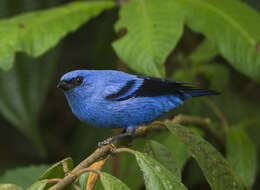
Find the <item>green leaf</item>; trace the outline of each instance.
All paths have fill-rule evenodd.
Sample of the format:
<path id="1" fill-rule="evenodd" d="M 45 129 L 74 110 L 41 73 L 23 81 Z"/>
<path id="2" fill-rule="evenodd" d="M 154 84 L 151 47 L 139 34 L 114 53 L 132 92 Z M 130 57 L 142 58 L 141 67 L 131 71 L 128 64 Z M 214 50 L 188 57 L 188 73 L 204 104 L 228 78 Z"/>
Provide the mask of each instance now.
<path id="1" fill-rule="evenodd" d="M 150 140 L 146 142 L 146 151 L 144 152 L 148 153 L 148 155 L 152 157 L 159 162 L 176 176 L 180 179 L 181 179 L 181 169 L 177 162 L 170 151 L 163 145 L 155 141 Z"/>
<path id="2" fill-rule="evenodd" d="M 218 52 L 216 47 L 214 43 L 207 39 L 204 39 L 194 51 L 189 55 L 189 59 L 191 60 L 193 64 L 196 63 L 203 63 L 207 62 L 211 60 L 215 57 L 217 56 Z"/>
<path id="3" fill-rule="evenodd" d="M 118 179 L 107 173 L 102 172 L 102 174 L 100 176 L 101 181 L 105 190 L 130 190 L 130 188 L 129 188 L 122 182 Z"/>
<path id="4" fill-rule="evenodd" d="M 89 172 L 85 172 L 87 173 L 84 173 L 81 175 L 80 176 L 78 179 L 78 184 L 81 189 L 86 189 L 86 183 L 88 179 L 89 175 Z"/>
<path id="5" fill-rule="evenodd" d="M 145 183 L 146 189 L 149 190 L 154 190 L 152 189 L 161 190 L 175 189 L 182 190 L 186 190 L 186 188 L 181 182 L 178 176 L 176 176 L 167 169 L 162 165 L 155 160 L 139 152 L 135 154 L 137 162 L 139 166 L 143 172 Z"/>
<path id="6" fill-rule="evenodd" d="M 70 158 L 67 158 L 63 159 L 63 160 L 56 163 L 46 170 L 43 175 L 38 179 L 42 180 L 44 179 L 59 178 L 63 178 L 65 176 L 64 167 L 68 169 L 70 171 L 73 167 L 73 160 Z"/>
<path id="7" fill-rule="evenodd" d="M 209 184 L 213 190 L 221 190 L 225 189 L 232 190 L 240 190 L 245 189 L 238 180 L 233 171 L 221 154 L 211 145 L 198 134 L 193 132 L 182 126 L 170 122 L 166 124 L 168 128 L 172 134 L 178 136 L 181 141 L 186 145 L 186 149 L 190 152 L 191 156 L 196 160 L 201 169 Z"/>
<path id="8" fill-rule="evenodd" d="M 229 75 L 229 71 L 227 66 L 215 63 L 211 63 L 213 64 L 205 64 L 199 65 L 190 69 L 191 70 L 193 70 L 194 77 L 194 79 L 196 75 L 203 73 L 203 74 L 205 77 L 210 83 L 210 88 L 215 89 L 216 89 L 221 92 L 222 91 L 226 91 L 228 87 Z"/>
<path id="9" fill-rule="evenodd" d="M 9 19 L 4 19 L 0 21 L 0 68 L 7 70 L 11 68 L 13 64 L 15 58 L 15 52 L 19 51 L 25 52 L 29 55 L 36 57 L 40 56 L 49 49 L 54 47 L 67 33 L 75 31 L 79 27 L 84 23 L 93 17 L 97 16 L 100 13 L 105 9 L 112 8 L 114 5 L 114 3 L 109 1 L 100 2 L 75 2 L 59 7 L 41 11 L 37 11 L 30 13 L 23 14 Z"/>
<path id="10" fill-rule="evenodd" d="M 174 2 L 179 4 L 186 21 L 187 26 L 196 32 L 204 34 L 208 40 L 214 43 L 221 55 L 225 58 L 237 69 L 241 72 L 259 81 L 260 81 L 260 25 L 259 26 L 260 16 L 258 12 L 241 1 L 233 0 L 178 0 Z"/>
<path id="11" fill-rule="evenodd" d="M 0 177 L 0 183 L 9 183 L 16 184 L 24 188 L 26 188 L 28 187 L 37 180 L 42 173 L 49 167 L 45 165 L 40 165 L 42 166 L 32 166 L 20 168 L 12 169 L 6 171 L 3 176 Z"/>
<path id="12" fill-rule="evenodd" d="M 23 188 L 19 186 L 12 184 L 0 184 L 0 190 L 23 190 Z"/>
<path id="13" fill-rule="evenodd" d="M 174 17 L 182 11 L 177 5 L 171 1 L 167 1 L 167 3 L 163 3 L 159 0 L 151 0 L 147 1 L 143 0 L 131 0 L 122 7 L 120 11 L 120 18 L 116 25 L 116 30 L 126 28 L 127 34 L 117 41 L 112 44 L 117 54 L 129 67 L 138 72 L 155 76 L 164 76 L 164 63 L 168 55 L 172 50 L 180 38 L 182 33 L 182 20 L 178 17 Z"/>
<path id="14" fill-rule="evenodd" d="M 143 185 L 144 185 L 143 176 L 138 165 L 137 166 L 135 157 L 131 156 L 130 156 L 127 154 L 120 154 L 120 169 L 119 173 L 120 179 L 124 181 L 129 187 L 129 188 L 134 190 L 137 189 L 142 189 Z M 140 151 L 144 151 L 145 141 L 145 139 L 143 138 L 135 138 L 131 144 L 131 148 L 134 150 Z M 106 171 L 110 171 L 111 170 L 111 166 L 110 168 Z"/>
<path id="15" fill-rule="evenodd" d="M 37 121 L 39 116 L 41 106 L 42 106 L 45 97 L 54 72 L 56 67 L 57 59 L 59 53 L 58 49 L 54 49 L 38 59 L 34 59 L 24 55 L 25 54 L 18 54 L 16 59 L 15 67 L 7 72 L 0 71 L 0 111 L 3 116 L 16 127 L 25 135 L 30 139 L 37 150 L 38 150 L 41 156 L 45 156 L 45 149 L 41 141 L 40 134 L 39 134 Z"/>
<path id="16" fill-rule="evenodd" d="M 48 183 L 48 181 L 46 180 L 40 180 L 42 181 L 38 181 L 33 184 L 28 188 L 26 189 L 29 190 L 44 190 Z"/>
<path id="17" fill-rule="evenodd" d="M 243 125 L 239 125 L 241 126 L 232 127 L 227 138 L 227 159 L 233 169 L 237 174 L 246 187 L 251 187 L 254 183 L 256 178 L 257 166 L 257 151 L 256 147 L 251 141 L 245 131 Z"/>

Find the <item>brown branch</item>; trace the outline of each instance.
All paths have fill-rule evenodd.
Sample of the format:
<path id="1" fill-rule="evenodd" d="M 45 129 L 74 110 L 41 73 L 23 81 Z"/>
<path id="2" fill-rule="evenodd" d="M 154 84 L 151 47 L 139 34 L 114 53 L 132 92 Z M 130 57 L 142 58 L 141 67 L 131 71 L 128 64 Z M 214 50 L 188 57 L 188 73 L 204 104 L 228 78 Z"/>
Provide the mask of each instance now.
<path id="1" fill-rule="evenodd" d="M 119 148 L 115 150 L 114 153 L 115 153 L 119 154 L 117 153 L 127 152 L 133 154 L 135 154 L 137 152 L 133 150 L 128 148 Z"/>
<path id="2" fill-rule="evenodd" d="M 47 179 L 47 183 L 56 183 L 62 180 L 59 178 L 54 178 L 52 179 Z"/>
<path id="3" fill-rule="evenodd" d="M 129 137 L 125 137 L 121 139 L 114 141 L 113 144 L 115 146 L 107 145 L 106 145 L 98 149 L 88 157 L 79 164 L 70 172 L 62 179 L 56 184 L 49 189 L 52 190 L 60 190 L 67 186 L 75 181 L 81 172 L 85 172 L 90 169 L 88 167 L 98 160 L 106 158 L 108 155 L 112 155 L 116 152 L 115 147 L 118 147 L 122 145 L 126 145 L 131 140 L 135 138 L 145 136 L 148 132 L 155 131 L 167 130 L 167 129 L 164 124 L 165 120 L 164 122 L 157 121 L 148 126 L 141 126 L 137 128 L 136 132 L 133 136 Z M 210 120 L 208 119 L 193 116 L 177 115 L 172 121 L 172 122 L 177 123 L 181 125 L 189 125 L 196 126 L 203 129 L 211 135 L 222 144 L 223 140 L 210 126 Z"/>
<path id="4" fill-rule="evenodd" d="M 88 167 L 90 168 L 85 168 L 81 169 L 76 172 L 75 173 L 76 176 L 78 177 L 84 173 L 88 172 L 92 172 L 98 174 L 99 175 L 102 173 L 97 169 L 92 168 Z"/>
<path id="5" fill-rule="evenodd" d="M 69 171 L 68 165 L 66 161 L 64 160 L 63 159 L 62 164 L 63 170 L 65 175 L 67 175 L 67 174 Z"/>

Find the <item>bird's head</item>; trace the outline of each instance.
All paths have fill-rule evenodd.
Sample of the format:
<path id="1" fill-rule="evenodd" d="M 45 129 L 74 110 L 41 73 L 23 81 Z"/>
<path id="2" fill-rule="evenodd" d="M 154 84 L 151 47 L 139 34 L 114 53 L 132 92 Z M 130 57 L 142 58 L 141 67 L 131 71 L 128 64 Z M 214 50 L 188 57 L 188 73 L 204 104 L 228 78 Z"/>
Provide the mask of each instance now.
<path id="1" fill-rule="evenodd" d="M 76 70 L 65 74 L 61 77 L 60 81 L 57 86 L 57 88 L 59 88 L 63 90 L 65 94 L 71 93 L 76 94 L 74 93 L 79 93 L 79 94 L 83 91 L 85 91 L 86 92 L 91 90 L 93 82 L 93 74 L 91 71 L 85 70 Z"/>

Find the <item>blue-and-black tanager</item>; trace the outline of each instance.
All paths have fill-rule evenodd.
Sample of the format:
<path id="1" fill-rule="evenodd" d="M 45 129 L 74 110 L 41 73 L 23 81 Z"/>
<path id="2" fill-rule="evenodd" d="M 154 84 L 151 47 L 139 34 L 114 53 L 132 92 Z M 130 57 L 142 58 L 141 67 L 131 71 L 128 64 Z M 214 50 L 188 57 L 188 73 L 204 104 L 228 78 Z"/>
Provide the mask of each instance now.
<path id="1" fill-rule="evenodd" d="M 124 132 L 117 136 L 110 138 L 102 143 L 109 143 L 113 140 L 121 137 L 133 134 L 138 126 L 152 122 L 164 113 L 182 104 L 184 100 L 194 97 L 219 94 L 212 90 L 200 89 L 193 86 L 189 83 L 182 82 L 178 82 L 166 79 L 143 76 L 138 76 L 118 71 L 108 70 L 77 70 L 64 74 L 59 82 L 58 87 L 64 90 L 64 93 L 71 108 L 76 117 L 83 122 L 87 123 L 94 126 L 99 126 L 107 128 L 124 128 Z"/>

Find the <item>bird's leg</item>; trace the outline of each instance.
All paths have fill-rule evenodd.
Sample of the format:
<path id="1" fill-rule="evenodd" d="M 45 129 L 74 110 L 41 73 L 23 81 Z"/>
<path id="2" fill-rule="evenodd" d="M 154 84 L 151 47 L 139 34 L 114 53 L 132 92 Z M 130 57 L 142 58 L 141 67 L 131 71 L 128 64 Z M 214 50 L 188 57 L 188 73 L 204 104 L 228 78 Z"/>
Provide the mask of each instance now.
<path id="1" fill-rule="evenodd" d="M 102 147 L 103 145 L 110 144 L 112 141 L 117 140 L 124 137 L 128 136 L 132 136 L 135 132 L 136 131 L 136 127 L 130 126 L 126 128 L 121 131 L 120 134 L 112 137 L 110 137 L 107 139 L 103 141 L 98 143 L 98 147 Z"/>

